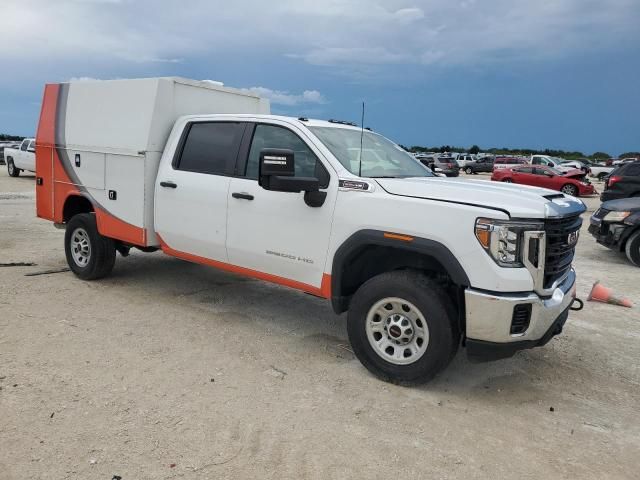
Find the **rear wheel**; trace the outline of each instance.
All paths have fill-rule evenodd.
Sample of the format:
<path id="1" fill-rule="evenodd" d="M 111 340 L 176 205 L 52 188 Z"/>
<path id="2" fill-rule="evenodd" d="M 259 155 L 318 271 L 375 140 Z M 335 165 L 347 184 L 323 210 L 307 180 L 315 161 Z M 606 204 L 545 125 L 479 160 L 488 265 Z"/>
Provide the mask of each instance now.
<path id="1" fill-rule="evenodd" d="M 80 278 L 86 280 L 92 280 L 101 278 L 109 274 L 114 267 L 116 255 L 115 243 L 112 239 L 99 235 L 94 214 L 77 214 L 66 225 L 65 240 L 65 250 L 68 266 Z"/>
<path id="2" fill-rule="evenodd" d="M 570 184 L 566 184 L 561 188 L 561 192 L 568 195 L 576 197 L 578 196 L 578 190 L 577 186 Z"/>
<path id="3" fill-rule="evenodd" d="M 507 183 L 513 183 L 512 179 L 508 178 L 506 178 L 502 180 L 502 182 Z"/>
<path id="4" fill-rule="evenodd" d="M 631 235 L 631 237 L 627 241 L 625 247 L 625 251 L 626 255 L 630 262 L 636 266 L 640 267 L 640 229 Z"/>
<path id="5" fill-rule="evenodd" d="M 600 172 L 602 173 L 599 173 L 597 177 L 599 179 L 597 180 L 603 181 L 604 179 L 607 175 L 605 172 Z"/>
<path id="6" fill-rule="evenodd" d="M 349 310 L 347 327 L 350 341 L 356 356 L 369 371 L 383 380 L 395 383 L 425 383 L 446 367 L 457 351 L 460 335 L 455 320 L 455 310 L 446 292 L 437 283 L 420 273 L 408 271 L 396 271 L 382 274 L 371 279 L 361 286 L 354 296 Z"/>
<path id="7" fill-rule="evenodd" d="M 9 176 L 14 177 L 18 177 L 20 173 L 20 170 L 16 168 L 12 158 L 10 156 L 7 160 L 7 168 Z"/>

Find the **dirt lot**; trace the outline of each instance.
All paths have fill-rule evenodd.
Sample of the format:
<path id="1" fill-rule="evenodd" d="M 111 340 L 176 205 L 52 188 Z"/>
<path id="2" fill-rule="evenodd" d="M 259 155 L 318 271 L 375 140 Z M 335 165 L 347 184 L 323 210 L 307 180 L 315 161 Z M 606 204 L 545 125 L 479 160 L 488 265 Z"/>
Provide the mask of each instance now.
<path id="1" fill-rule="evenodd" d="M 349 351 L 344 316 L 336 317 L 324 301 L 284 288 L 223 273 L 155 253 L 119 258 L 112 277 L 92 284 L 78 280 L 70 272 L 35 276 L 25 274 L 64 267 L 63 232 L 35 217 L 33 177 L 9 178 L 3 168 L 0 174 L 0 262 L 34 262 L 34 266 L 0 268 L 0 479 L 95 479 L 224 478 L 505 478 L 638 479 L 640 440 L 640 310 L 588 303 L 583 311 L 572 314 L 563 334 L 545 347 L 521 353 L 511 359 L 488 364 L 469 364 L 463 350 L 441 376 L 425 387 L 407 388 L 383 383 L 369 375 Z M 585 298 L 596 278 L 640 303 L 640 271 L 620 256 L 597 245 L 584 229 L 578 249 L 579 296 Z M 599 200 L 587 199 L 591 212 Z"/>

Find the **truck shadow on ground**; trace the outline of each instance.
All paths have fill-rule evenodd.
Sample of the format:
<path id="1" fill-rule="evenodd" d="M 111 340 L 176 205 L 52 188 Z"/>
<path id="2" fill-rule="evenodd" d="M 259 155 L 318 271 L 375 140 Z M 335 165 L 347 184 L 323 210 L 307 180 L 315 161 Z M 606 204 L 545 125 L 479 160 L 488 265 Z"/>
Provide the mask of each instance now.
<path id="1" fill-rule="evenodd" d="M 322 355 L 325 361 L 343 363 L 347 362 L 362 375 L 375 379 L 359 363 L 351 350 L 346 331 L 346 314 L 335 315 L 328 301 L 288 288 L 168 257 L 161 254 L 134 254 L 126 259 L 119 258 L 112 276 L 101 281 L 108 285 L 128 289 L 201 311 L 212 322 L 236 323 L 255 330 L 259 335 L 268 332 L 275 335 L 285 335 L 293 348 L 314 356 Z M 517 354 L 510 359 L 487 363 L 471 363 L 462 347 L 448 368 L 427 385 L 413 388 L 434 392 L 445 392 L 461 396 L 482 394 L 479 398 L 494 401 L 497 396 L 510 404 L 536 401 L 545 394 L 538 379 L 553 377 L 556 384 L 570 387 L 575 374 L 569 371 L 581 366 L 577 363 L 566 370 L 566 376 L 557 365 L 572 361 L 563 351 L 549 346 Z"/>

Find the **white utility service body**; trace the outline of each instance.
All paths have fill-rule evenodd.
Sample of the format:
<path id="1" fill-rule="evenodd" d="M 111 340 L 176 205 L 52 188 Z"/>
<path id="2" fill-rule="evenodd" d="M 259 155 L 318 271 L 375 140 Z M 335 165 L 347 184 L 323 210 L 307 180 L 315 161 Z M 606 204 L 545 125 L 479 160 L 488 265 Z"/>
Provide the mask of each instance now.
<path id="1" fill-rule="evenodd" d="M 125 256 L 133 246 L 145 251 L 159 248 L 170 255 L 289 286 L 331 300 L 335 312 L 349 311 L 348 330 L 356 355 L 368 369 L 385 379 L 397 381 L 428 380 L 446 365 L 462 341 L 476 359 L 506 358 L 519 349 L 542 345 L 561 330 L 575 297 L 575 274 L 571 265 L 584 205 L 578 200 L 552 191 L 530 187 L 437 177 L 399 147 L 378 134 L 345 123 L 269 115 L 267 102 L 242 91 L 180 79 L 159 79 L 83 82 L 47 86 L 37 140 L 37 182 L 38 216 L 66 225 L 65 248 L 71 269 L 81 278 L 92 279 L 106 275 L 114 265 L 116 249 Z"/>
<path id="2" fill-rule="evenodd" d="M 34 172 L 36 168 L 35 165 L 35 138 L 25 138 L 17 148 L 5 148 L 4 153 L 5 162 L 10 176 L 15 177 L 19 175 L 22 171 Z"/>

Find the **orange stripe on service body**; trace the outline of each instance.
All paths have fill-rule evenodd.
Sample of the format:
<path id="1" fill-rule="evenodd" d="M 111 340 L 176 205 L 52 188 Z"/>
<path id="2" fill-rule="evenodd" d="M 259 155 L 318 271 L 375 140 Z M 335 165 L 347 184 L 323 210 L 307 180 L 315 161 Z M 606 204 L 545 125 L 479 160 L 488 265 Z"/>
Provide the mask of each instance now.
<path id="1" fill-rule="evenodd" d="M 278 276 L 222 262 L 175 250 L 166 244 L 166 242 L 157 234 L 162 250 L 166 254 L 185 260 L 204 265 L 211 266 L 223 270 L 258 279 L 267 281 L 306 292 L 319 297 L 326 298 L 331 298 L 331 275 L 325 273 L 323 276 L 321 287 L 319 288 L 304 283 Z"/>
<path id="2" fill-rule="evenodd" d="M 55 146 L 55 124 L 57 105 L 58 95 L 60 86 L 57 84 L 47 84 L 44 91 L 40 117 L 36 137 L 36 144 L 44 146 Z"/>
<path id="3" fill-rule="evenodd" d="M 132 225 L 117 218 L 98 206 L 95 210 L 97 226 L 101 235 L 116 239 L 135 245 L 146 246 L 146 232 L 143 228 Z"/>

